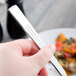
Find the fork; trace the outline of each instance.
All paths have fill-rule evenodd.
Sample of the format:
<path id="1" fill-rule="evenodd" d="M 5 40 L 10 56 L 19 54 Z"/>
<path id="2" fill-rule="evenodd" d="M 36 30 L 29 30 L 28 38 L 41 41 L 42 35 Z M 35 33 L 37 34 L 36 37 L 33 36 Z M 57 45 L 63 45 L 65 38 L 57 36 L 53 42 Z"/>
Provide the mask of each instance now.
<path id="1" fill-rule="evenodd" d="M 17 21 L 21 26 L 23 29 L 30 37 L 37 45 L 39 48 L 43 48 L 45 45 L 40 38 L 35 30 L 32 26 L 31 24 L 24 15 L 21 11 L 17 5 L 13 5 L 13 6 L 8 9 L 8 10 Z M 54 67 L 58 72 L 60 75 L 61 76 L 67 76 L 66 73 L 63 68 L 60 64 L 55 57 L 56 56 L 52 56 L 50 59 L 51 62 Z"/>

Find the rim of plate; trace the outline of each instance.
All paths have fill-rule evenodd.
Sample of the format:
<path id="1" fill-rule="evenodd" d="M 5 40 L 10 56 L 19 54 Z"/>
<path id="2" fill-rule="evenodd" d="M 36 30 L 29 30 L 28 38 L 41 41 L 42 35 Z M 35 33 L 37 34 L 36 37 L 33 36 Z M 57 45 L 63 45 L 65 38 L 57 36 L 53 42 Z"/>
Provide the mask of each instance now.
<path id="1" fill-rule="evenodd" d="M 46 32 L 51 31 L 63 30 L 76 30 L 76 28 L 56 28 L 54 29 L 50 29 L 39 32 L 39 34 Z"/>

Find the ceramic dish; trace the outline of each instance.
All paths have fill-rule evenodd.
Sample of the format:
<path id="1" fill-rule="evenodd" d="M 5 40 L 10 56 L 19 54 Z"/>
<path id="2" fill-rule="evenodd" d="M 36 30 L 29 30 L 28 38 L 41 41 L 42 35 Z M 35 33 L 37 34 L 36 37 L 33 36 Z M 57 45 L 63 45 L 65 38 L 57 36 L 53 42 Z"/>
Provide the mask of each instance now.
<path id="1" fill-rule="evenodd" d="M 63 33 L 67 38 L 71 38 L 70 37 L 76 38 L 76 29 L 73 29 L 67 28 L 65 29 L 58 29 L 50 30 L 39 33 L 39 35 L 44 43 L 47 44 L 51 43 L 55 44 L 55 41 L 57 37 L 60 33 Z M 48 71 L 48 76 L 59 76 L 59 75 L 52 65 L 50 63 L 46 65 L 46 67 Z M 70 75 L 72 76 L 76 76 L 76 74 L 72 74 L 74 75 Z"/>

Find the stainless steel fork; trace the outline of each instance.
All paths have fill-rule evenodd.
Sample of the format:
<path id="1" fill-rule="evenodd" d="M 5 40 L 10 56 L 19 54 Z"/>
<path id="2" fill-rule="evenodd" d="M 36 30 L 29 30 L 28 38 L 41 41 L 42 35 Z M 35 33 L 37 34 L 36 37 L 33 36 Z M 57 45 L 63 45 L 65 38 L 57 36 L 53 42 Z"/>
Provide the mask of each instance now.
<path id="1" fill-rule="evenodd" d="M 38 46 L 39 48 L 43 48 L 45 45 L 41 40 L 38 35 L 34 28 L 33 28 L 31 24 L 24 15 L 18 7 L 17 5 L 14 5 L 8 9 L 9 11 L 18 22 L 24 30 L 31 38 Z M 62 67 L 54 56 L 52 56 L 50 60 L 52 63 L 52 64 L 61 76 L 67 76 L 66 73 Z"/>

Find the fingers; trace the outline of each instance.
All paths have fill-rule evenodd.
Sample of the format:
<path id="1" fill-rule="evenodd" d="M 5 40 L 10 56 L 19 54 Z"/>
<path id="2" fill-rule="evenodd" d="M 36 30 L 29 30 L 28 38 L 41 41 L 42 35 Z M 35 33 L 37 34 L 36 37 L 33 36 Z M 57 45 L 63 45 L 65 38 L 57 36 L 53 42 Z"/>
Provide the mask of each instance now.
<path id="1" fill-rule="evenodd" d="M 24 39 L 19 39 L 21 40 L 11 41 L 13 42 L 8 42 L 8 45 L 14 49 L 16 49 L 20 51 L 23 55 L 26 55 L 30 53 L 31 54 L 32 54 L 36 53 L 39 49 L 36 45 L 32 40 Z"/>
<path id="2" fill-rule="evenodd" d="M 55 50 L 55 46 L 53 45 L 49 45 L 45 47 L 40 50 L 39 52 L 32 56 L 34 64 L 38 64 L 37 65 L 39 68 L 39 70 L 43 68 L 48 62 L 52 55 L 54 54 Z"/>
<path id="3" fill-rule="evenodd" d="M 46 68 L 42 68 L 38 75 L 41 76 L 48 76 L 48 74 Z"/>

